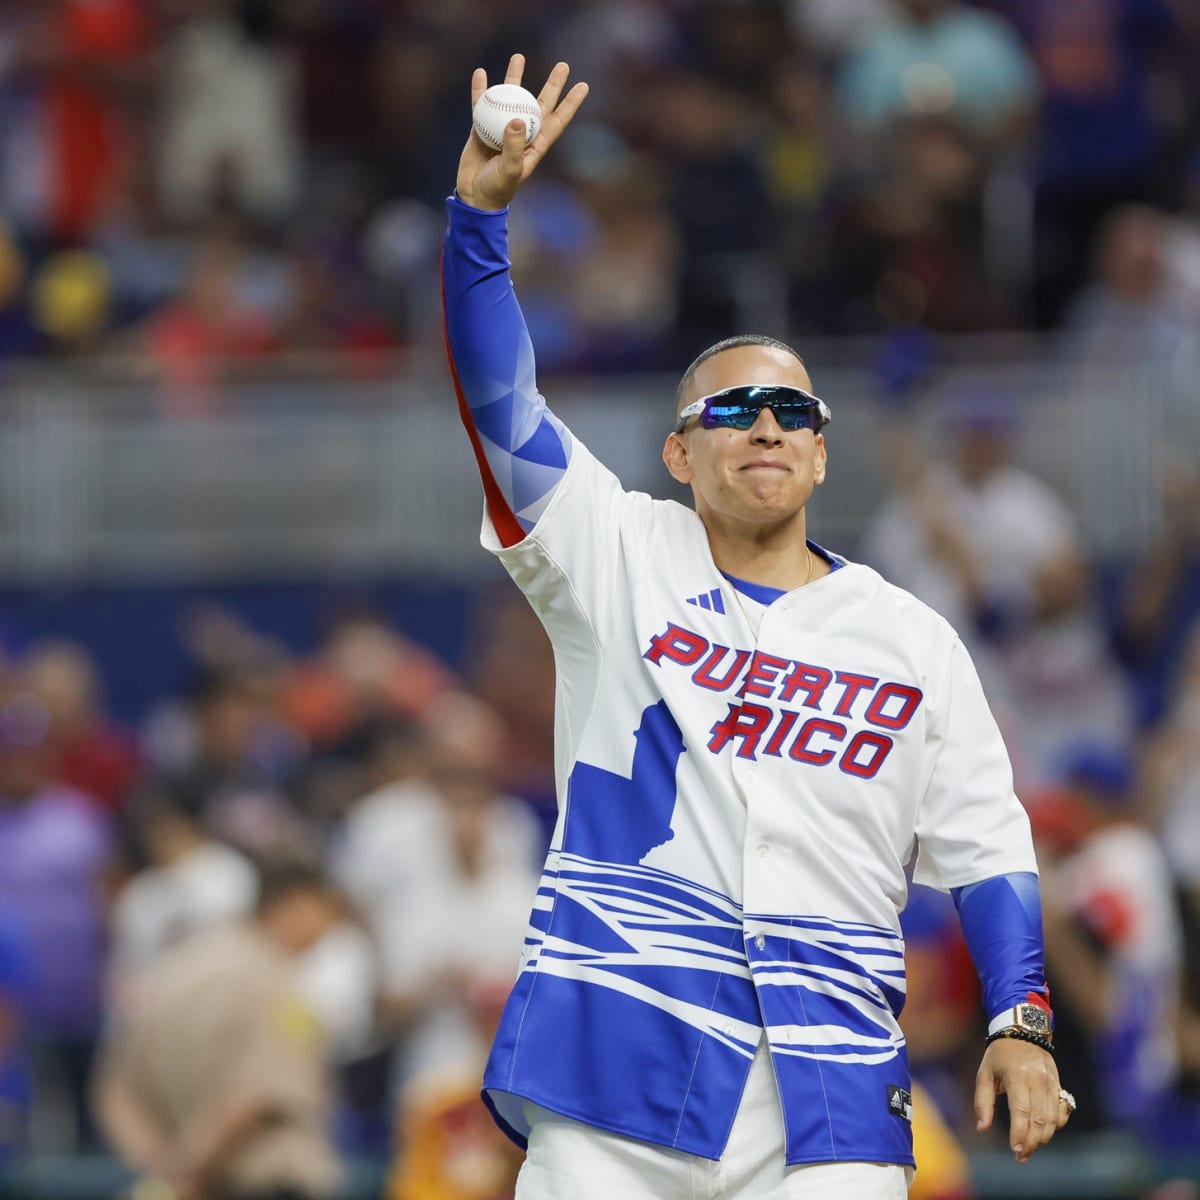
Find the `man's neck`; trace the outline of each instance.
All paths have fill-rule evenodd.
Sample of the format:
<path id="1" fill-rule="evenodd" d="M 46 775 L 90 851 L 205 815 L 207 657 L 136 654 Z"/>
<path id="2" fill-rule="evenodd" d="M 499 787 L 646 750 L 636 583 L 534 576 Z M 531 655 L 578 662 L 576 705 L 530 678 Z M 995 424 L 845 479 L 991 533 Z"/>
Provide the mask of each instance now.
<path id="1" fill-rule="evenodd" d="M 785 591 L 791 591 L 829 572 L 828 562 L 807 548 L 805 521 L 801 519 L 772 530 L 758 528 L 748 534 L 745 529 L 727 530 L 715 524 L 707 525 L 708 539 L 715 564 L 724 574 L 752 583 Z"/>

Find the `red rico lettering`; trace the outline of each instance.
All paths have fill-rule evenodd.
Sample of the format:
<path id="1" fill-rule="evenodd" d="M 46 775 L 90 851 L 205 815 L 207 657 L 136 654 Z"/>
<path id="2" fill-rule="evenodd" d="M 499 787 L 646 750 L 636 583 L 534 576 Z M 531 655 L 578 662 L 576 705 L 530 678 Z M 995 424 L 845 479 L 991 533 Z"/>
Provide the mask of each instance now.
<path id="1" fill-rule="evenodd" d="M 821 735 L 836 742 L 843 741 L 847 733 L 845 726 L 839 723 L 819 718 L 810 718 L 801 728 L 789 751 L 790 757 L 797 761 L 823 766 L 833 760 L 837 752 L 833 748 L 813 749 L 810 744 Z"/>
<path id="2" fill-rule="evenodd" d="M 839 759 L 839 766 L 845 773 L 864 779 L 873 779 L 883 764 L 894 745 L 893 739 L 885 735 L 869 731 L 859 731 L 851 741 Z"/>
<path id="3" fill-rule="evenodd" d="M 775 715 L 772 709 L 752 703 L 737 705 L 730 704 L 726 717 L 713 726 L 707 748 L 714 753 L 720 753 L 731 741 L 740 740 L 737 752 L 738 757 L 745 759 L 755 759 L 759 741 Z"/>

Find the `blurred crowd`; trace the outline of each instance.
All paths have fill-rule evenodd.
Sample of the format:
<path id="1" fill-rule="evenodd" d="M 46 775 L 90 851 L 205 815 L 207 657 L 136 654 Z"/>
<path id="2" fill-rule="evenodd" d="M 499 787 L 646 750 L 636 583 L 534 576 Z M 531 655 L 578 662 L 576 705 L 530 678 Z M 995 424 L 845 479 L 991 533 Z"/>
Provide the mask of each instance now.
<path id="1" fill-rule="evenodd" d="M 146 1178 L 168 1181 L 183 1196 L 333 1196 L 337 1157 L 390 1155 L 400 1123 L 434 1122 L 411 1146 L 429 1153 L 434 1135 L 451 1139 L 457 1168 L 504 1184 L 515 1163 L 477 1099 L 481 1057 L 514 974 L 552 819 L 552 660 L 538 626 L 508 589 L 481 606 L 467 681 L 370 611 L 339 616 L 314 654 L 299 657 L 222 609 L 189 613 L 181 632 L 196 667 L 190 687 L 155 706 L 135 730 L 108 717 L 96 665 L 82 646 L 68 641 L 33 642 L 8 657 L 0 683 L 0 1164 L 32 1154 L 115 1151 Z"/>
<path id="2" fill-rule="evenodd" d="M 946 333 L 1056 327 L 1115 315 L 1080 298 L 1088 277 L 1113 273 L 1131 303 L 1196 314 L 1200 196 L 1200 10 L 1187 0 L 448 0 L 2 0 L 0 33 L 0 359 L 114 357 L 162 384 L 165 409 L 187 415 L 210 410 L 217 378 L 280 356 L 332 350 L 360 373 L 437 337 L 436 277 L 442 210 L 467 126 L 467 80 L 479 63 L 497 80 L 514 49 L 528 54 L 527 81 L 535 87 L 560 57 L 593 87 L 583 115 L 515 211 L 512 248 L 543 369 L 594 372 L 673 365 L 736 326 L 792 335 L 870 333 L 916 324 Z M 1159 287 L 1144 271 L 1161 246 L 1171 279 Z M 1106 226 L 1118 209 L 1139 214 L 1118 232 Z"/>

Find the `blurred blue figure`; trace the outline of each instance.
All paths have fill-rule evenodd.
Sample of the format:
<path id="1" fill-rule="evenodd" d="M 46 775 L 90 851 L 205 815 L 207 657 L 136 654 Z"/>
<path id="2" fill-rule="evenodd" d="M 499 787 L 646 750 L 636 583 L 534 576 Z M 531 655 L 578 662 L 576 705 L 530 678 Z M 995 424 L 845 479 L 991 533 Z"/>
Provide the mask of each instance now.
<path id="1" fill-rule="evenodd" d="M 32 948 L 21 922 L 12 914 L 0 908 L 0 1168 L 13 1159 L 24 1149 L 32 1097 L 28 1046 L 28 1028 L 33 986 Z"/>

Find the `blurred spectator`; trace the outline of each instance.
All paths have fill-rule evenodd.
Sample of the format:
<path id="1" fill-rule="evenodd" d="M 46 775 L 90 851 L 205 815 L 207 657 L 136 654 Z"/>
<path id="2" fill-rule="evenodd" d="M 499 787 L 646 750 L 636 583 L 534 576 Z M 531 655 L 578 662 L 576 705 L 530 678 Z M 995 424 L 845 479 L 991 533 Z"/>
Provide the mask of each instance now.
<path id="1" fill-rule="evenodd" d="M 679 23 L 664 6 L 652 0 L 586 0 L 582 3 L 563 5 L 563 16 L 547 40 L 548 61 L 569 61 L 573 76 L 589 82 L 588 119 L 620 126 L 631 117 L 632 97 L 656 74 L 668 69 L 681 51 Z"/>
<path id="2" fill-rule="evenodd" d="M 505 790 L 528 801 L 544 828 L 544 844 L 548 846 L 558 812 L 554 781 L 554 665 L 552 648 L 539 619 L 522 597 L 506 583 L 482 593 L 475 608 L 465 661 L 474 664 L 470 681 L 476 694 L 492 707 L 505 726 L 505 747 L 502 782 Z"/>
<path id="3" fill-rule="evenodd" d="M 1193 463 L 1173 459 L 1163 470 L 1159 532 L 1139 557 L 1127 565 L 1116 602 L 1115 641 L 1138 693 L 1139 722 L 1142 727 L 1158 726 L 1173 698 L 1178 678 L 1187 675 L 1189 656 L 1186 652 L 1188 633 L 1200 610 L 1200 478 Z M 1149 755 L 1151 763 L 1165 763 L 1172 758 L 1169 753 Z"/>
<path id="4" fill-rule="evenodd" d="M 1192 623 L 1166 714 L 1147 739 L 1145 777 L 1147 791 L 1144 801 L 1145 814 L 1159 832 L 1173 875 L 1184 891 L 1195 913 L 1200 915 L 1200 617 Z"/>
<path id="5" fill-rule="evenodd" d="M 1182 980 L 1182 935 L 1167 863 L 1159 843 L 1135 818 L 1132 764 L 1127 755 L 1099 744 L 1078 746 L 1062 770 L 1063 785 L 1056 791 L 1033 800 L 1030 804 L 1041 869 L 1048 976 L 1062 1022 L 1077 1021 L 1089 1040 L 1097 1087 L 1084 1093 L 1093 1096 L 1109 1119 L 1156 1139 L 1171 1108 L 1179 1070 L 1176 1023 Z"/>
<path id="6" fill-rule="evenodd" d="M 1162 214 L 1146 206 L 1129 206 L 1114 210 L 1101 225 L 1095 249 L 1094 278 L 1072 304 L 1064 339 L 1074 390 L 1085 399 L 1076 435 L 1085 467 L 1079 499 L 1092 542 L 1102 554 L 1123 540 L 1141 544 L 1155 533 L 1162 483 L 1172 455 L 1193 444 L 1200 431 L 1194 399 L 1194 369 L 1200 361 L 1200 326 L 1196 321 L 1197 297 L 1180 284 L 1166 256 L 1171 249 L 1170 228 Z M 1135 411 L 1137 421 L 1126 420 Z"/>
<path id="7" fill-rule="evenodd" d="M 1117 205 L 1156 199 L 1165 193 L 1163 174 L 1165 133 L 1155 91 L 1173 51 L 1181 68 L 1188 55 L 1179 14 L 1186 5 L 1169 0 L 998 0 L 992 5 L 1013 21 L 1028 45 L 1041 79 L 1040 133 L 1037 158 L 1035 322 L 1043 327 L 1059 323 L 1073 291 L 1083 282 L 1092 243 L 1105 216 Z"/>
<path id="8" fill-rule="evenodd" d="M 1008 322 L 1007 300 L 997 282 L 989 279 L 985 254 L 984 200 L 988 163 L 983 145 L 964 126 L 941 115 L 921 115 L 895 126 L 871 158 L 871 166 L 849 185 L 837 217 L 834 269 L 843 275 L 832 286 L 848 297 L 841 319 L 847 324 L 833 332 L 874 332 L 891 327 L 922 326 L 946 334 L 998 328 Z"/>
<path id="9" fill-rule="evenodd" d="M 176 220 L 193 224 L 201 222 L 216 206 L 226 206 L 265 225 L 290 216 L 299 202 L 300 158 L 296 112 L 295 65 L 282 38 L 281 6 L 273 0 L 200 0 L 187 5 L 191 10 L 166 41 L 159 170 L 160 198 L 165 211 Z"/>
<path id="10" fill-rule="evenodd" d="M 209 672 L 195 680 L 188 694 L 184 725 L 176 731 L 175 759 L 167 764 L 195 797 L 202 797 L 205 824 L 218 836 L 256 859 L 309 851 L 311 836 L 296 812 L 286 786 L 297 765 L 300 748 L 294 732 L 277 713 L 273 678 L 250 670 Z"/>
<path id="11" fill-rule="evenodd" d="M 193 782 L 164 779 L 152 783 L 140 794 L 129 816 L 139 867 L 115 896 L 111 917 L 112 942 L 109 971 L 115 1003 L 136 989 L 137 981 L 170 948 L 211 927 L 247 914 L 254 906 L 258 888 L 257 875 L 249 860 L 237 851 L 214 840 L 202 824 L 207 795 L 196 790 Z"/>
<path id="12" fill-rule="evenodd" d="M 595 235 L 584 247 L 580 262 L 568 277 L 570 294 L 586 343 L 585 361 L 598 373 L 658 366 L 663 345 L 669 341 L 678 301 L 675 285 L 679 271 L 679 246 L 675 228 L 664 203 L 663 184 L 656 169 L 646 158 L 635 156 L 619 145 L 610 147 L 607 162 L 590 157 L 591 171 L 574 177 L 574 189 L 591 211 Z M 600 155 L 604 131 L 590 127 L 593 155 Z"/>
<path id="13" fill-rule="evenodd" d="M 933 1100 L 920 1083 L 914 1080 L 912 1090 L 914 1156 L 920 1165 L 908 1190 L 908 1200 L 971 1200 L 975 1196 L 970 1163 L 965 1152 Z"/>
<path id="14" fill-rule="evenodd" d="M 395 860 L 396 886 L 370 904 L 368 914 L 380 944 L 385 1012 L 400 1034 L 397 1083 L 400 1088 L 426 1071 L 480 1062 L 489 1044 L 481 1031 L 475 1006 L 495 1000 L 515 979 L 531 900 L 536 890 L 542 845 L 539 827 L 525 805 L 499 790 L 504 750 L 502 725 L 488 707 L 465 694 L 448 697 L 433 711 L 429 788 L 410 790 L 401 802 L 408 806 L 409 829 L 422 831 Z"/>
<path id="15" fill-rule="evenodd" d="M 164 956 L 147 972 L 128 1006 L 116 1016 L 95 1091 L 99 1118 L 119 1155 L 146 1181 L 183 1196 L 219 1195 L 230 1200 L 327 1200 L 337 1195 L 339 1168 L 327 1127 L 331 1090 L 323 1029 L 298 990 L 295 961 L 340 919 L 344 905 L 321 876 L 303 867 L 281 867 L 265 877 L 254 919 L 192 939 Z"/>
<path id="16" fill-rule="evenodd" d="M 298 666 L 285 682 L 282 699 L 283 713 L 318 751 L 329 749 L 352 735 L 357 728 L 387 716 L 423 716 L 454 684 L 453 676 L 432 654 L 373 615 L 364 613 L 350 615 L 336 621 L 314 658 Z"/>
<path id="17" fill-rule="evenodd" d="M 53 751 L 48 742 L 49 717 L 44 705 L 28 692 L 16 691 L 5 700 L 0 716 L 0 909 L 14 915 L 26 928 L 33 951 L 33 978 L 29 1012 L 46 1129 L 59 1148 L 89 1145 L 93 1135 L 83 1097 L 101 1019 L 102 979 L 106 942 L 103 884 L 112 851 L 109 826 L 88 797 L 53 781 Z"/>
<path id="18" fill-rule="evenodd" d="M 815 51 L 824 62 L 838 61 L 865 42 L 888 20 L 892 12 L 892 0 L 790 0 L 788 7 L 789 17 L 804 43 Z"/>
<path id="19" fill-rule="evenodd" d="M 973 1081 L 963 1070 L 967 1050 L 976 1047 L 982 1018 L 978 980 L 965 944 L 955 907 L 948 894 L 910 883 L 908 903 L 901 916 L 908 980 L 905 1005 L 901 1018 L 913 1076 L 950 1130 L 966 1129 L 973 1106 Z"/>
<path id="20" fill-rule="evenodd" d="M 814 65 L 803 57 L 777 54 L 768 76 L 770 120 L 763 133 L 760 150 L 761 168 L 775 223 L 777 260 L 787 276 L 789 324 L 799 333 L 810 329 L 824 333 L 839 330 L 838 305 L 830 302 L 846 284 L 834 280 L 833 258 L 837 249 L 830 236 L 840 164 L 836 148 L 838 134 L 825 81 Z"/>
<path id="21" fill-rule="evenodd" d="M 280 313 L 275 338 L 279 352 L 307 355 L 334 352 L 342 355 L 350 372 L 359 377 L 378 375 L 391 364 L 386 354 L 400 345 L 395 334 L 376 309 L 382 308 L 382 298 L 374 296 L 363 285 L 366 273 L 359 249 L 350 242 L 316 236 L 294 239 L 284 262 L 288 291 Z"/>
<path id="22" fill-rule="evenodd" d="M 993 702 L 1009 714 L 1013 758 L 1019 784 L 1052 779 L 1064 748 L 1084 737 L 1112 739 L 1115 745 L 1126 746 L 1132 735 L 1132 705 L 1092 594 L 1090 577 L 1071 512 L 1052 489 L 1011 460 L 1017 415 L 1009 398 L 977 391 L 957 396 L 947 410 L 956 458 L 952 467 L 928 463 L 907 430 L 898 426 L 888 433 L 889 462 L 898 490 L 872 522 L 864 542 L 863 555 L 887 577 L 939 610 L 974 647 Z"/>
<path id="23" fill-rule="evenodd" d="M 850 331 L 917 322 L 946 333 L 993 328 L 1009 322 L 1018 284 L 1021 230 L 1010 212 L 997 222 L 995 195 L 1013 169 L 1008 161 L 1026 142 L 1037 93 L 1034 71 L 1013 31 L 1000 19 L 954 0 L 897 0 L 893 20 L 878 27 L 841 67 L 836 96 L 858 141 L 855 185 L 838 215 L 840 235 L 834 274 L 849 271 L 854 302 L 861 309 L 865 293 L 878 313 L 869 325 L 863 312 L 849 312 Z"/>
<path id="24" fill-rule="evenodd" d="M 761 311 L 762 300 L 773 292 L 782 294 L 782 279 L 769 256 L 773 241 L 770 205 L 758 158 L 759 125 L 752 94 L 716 78 L 681 72 L 658 79 L 648 97 L 649 131 L 664 166 L 667 202 L 678 230 L 680 265 L 677 329 L 690 346 L 709 344 L 733 328 L 750 326 L 781 334 L 787 310 L 779 303 L 772 314 Z"/>
<path id="25" fill-rule="evenodd" d="M 1173 284 L 1166 252 L 1169 227 L 1162 214 L 1147 206 L 1123 206 L 1107 215 L 1100 227 L 1095 248 L 1094 281 L 1080 293 L 1069 314 L 1068 332 L 1077 346 L 1077 354 L 1094 365 L 1163 367 L 1180 353 L 1186 339 L 1195 337 L 1195 297 L 1188 298 Z"/>
<path id="26" fill-rule="evenodd" d="M 483 1061 L 467 1067 L 433 1072 L 412 1083 L 404 1104 L 397 1137 L 399 1152 L 384 1200 L 512 1200 L 523 1154 L 500 1130 L 479 1097 Z"/>
<path id="27" fill-rule="evenodd" d="M 374 913 L 395 894 L 416 895 L 425 861 L 423 848 L 431 838 L 429 820 L 437 805 L 428 781 L 430 738 L 427 726 L 413 719 L 395 719 L 372 727 L 363 751 L 363 792 L 344 815 L 329 849 L 334 876 L 366 913 Z"/>
<path id="28" fill-rule="evenodd" d="M 1011 28 L 994 17 L 953 0 L 897 0 L 894 20 L 871 35 L 846 62 L 838 95 L 851 122 L 863 129 L 878 131 L 899 119 L 911 116 L 943 116 L 983 137 L 993 138 L 1011 134 L 1025 123 L 1037 99 L 1037 83 L 1032 64 Z"/>
<path id="29" fill-rule="evenodd" d="M 214 415 L 221 407 L 218 385 L 231 368 L 250 361 L 274 348 L 274 332 L 267 316 L 257 304 L 247 301 L 241 288 L 247 257 L 246 247 L 234 225 L 222 224 L 213 226 L 208 234 L 197 244 L 191 270 L 180 297 L 150 317 L 140 331 L 139 341 L 149 372 L 163 382 L 162 407 L 167 415 L 184 418 Z"/>
<path id="30" fill-rule="evenodd" d="M 24 304 L 22 291 L 27 271 L 26 258 L 8 221 L 0 219 L 0 361 L 31 353 L 37 348 L 38 337 Z M 4 111 L 0 106 L 0 121 Z"/>
<path id="31" fill-rule="evenodd" d="M 31 647 L 22 663 L 22 676 L 25 687 L 44 704 L 49 720 L 48 736 L 56 758 L 56 775 L 59 781 L 95 799 L 105 810 L 115 813 L 124 807 L 140 770 L 139 753 L 132 737 L 105 713 L 101 683 L 95 662 L 83 647 L 73 642 L 51 640 Z"/>
<path id="32" fill-rule="evenodd" d="M 33 989 L 33 950 L 22 921 L 0 906 L 0 1171 L 27 1147 L 29 1114 L 32 1106 L 32 1084 L 29 1059 L 29 1030 Z"/>
<path id="33" fill-rule="evenodd" d="M 23 178 L 9 197 L 26 232 L 42 242 L 65 247 L 85 242 L 107 211 L 134 182 L 142 149 L 135 115 L 149 87 L 148 55 L 153 28 L 146 0 L 53 0 L 32 8 L 19 22 L 9 16 L 13 56 L 8 66 L 24 83 L 23 130 L 9 151 L 24 150 L 24 159 L 18 169 Z"/>

